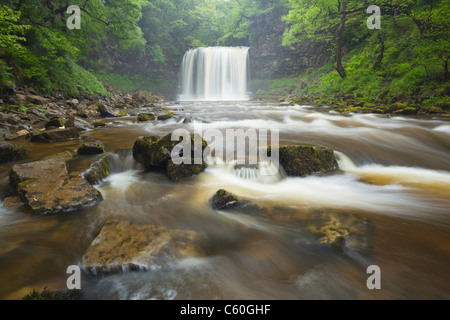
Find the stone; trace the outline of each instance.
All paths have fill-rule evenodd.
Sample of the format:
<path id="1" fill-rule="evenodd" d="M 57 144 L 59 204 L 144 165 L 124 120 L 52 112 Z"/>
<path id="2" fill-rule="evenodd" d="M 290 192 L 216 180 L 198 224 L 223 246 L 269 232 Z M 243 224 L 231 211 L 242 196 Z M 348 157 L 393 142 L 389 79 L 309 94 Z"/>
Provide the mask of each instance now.
<path id="1" fill-rule="evenodd" d="M 242 213 L 253 215 L 265 216 L 265 210 L 259 207 L 255 204 L 249 201 L 242 199 L 234 194 L 227 191 L 223 189 L 219 189 L 214 195 L 211 199 L 210 202 L 211 207 L 215 210 L 229 210 L 238 211 Z"/>
<path id="2" fill-rule="evenodd" d="M 62 160 L 66 162 L 72 159 L 73 159 L 73 153 L 70 151 L 65 151 L 52 155 L 47 156 L 42 159 L 43 160 L 57 159 Z"/>
<path id="3" fill-rule="evenodd" d="M 194 231 L 178 230 L 173 230 L 162 227 L 150 225 L 140 225 L 125 221 L 120 221 L 114 220 L 106 222 L 99 234 L 94 240 L 82 258 L 82 262 L 85 269 L 91 274 L 95 276 L 101 276 L 129 271 L 147 271 L 156 270 L 169 267 L 181 259 L 199 257 L 204 257 L 206 253 L 201 246 L 204 235 Z"/>
<path id="4" fill-rule="evenodd" d="M 93 126 L 88 122 L 78 117 L 70 116 L 68 116 L 66 121 L 65 124 L 66 128 L 75 128 L 79 131 L 87 131 L 93 129 Z"/>
<path id="5" fill-rule="evenodd" d="M 112 108 L 102 103 L 96 103 L 97 109 L 101 116 L 107 118 L 116 117 L 120 117 L 120 115 L 116 112 L 112 110 Z"/>
<path id="6" fill-rule="evenodd" d="M 28 151 L 21 147 L 13 145 L 9 143 L 5 142 L 0 142 L 0 164 L 2 163 L 6 163 L 15 161 L 19 161 L 25 159 L 28 155 Z"/>
<path id="7" fill-rule="evenodd" d="M 138 115 L 137 120 L 137 121 L 142 122 L 151 121 L 155 120 L 155 118 L 154 114 L 150 113 L 142 113 Z"/>
<path id="8" fill-rule="evenodd" d="M 92 164 L 89 169 L 82 174 L 83 178 L 91 185 L 95 185 L 99 183 L 104 179 L 110 175 L 111 171 L 111 160 L 112 154 L 106 154 Z"/>
<path id="9" fill-rule="evenodd" d="M 106 127 L 106 123 L 99 121 L 95 121 L 97 122 L 93 122 L 94 129 L 95 128 L 102 127 Z"/>
<path id="10" fill-rule="evenodd" d="M 84 142 L 81 147 L 77 151 L 79 155 L 89 155 L 100 154 L 104 152 L 104 147 L 100 140 L 94 139 L 96 140 L 88 141 Z"/>
<path id="11" fill-rule="evenodd" d="M 4 207 L 10 209 L 16 208 L 20 207 L 24 205 L 20 197 L 16 196 L 11 196 L 13 197 L 8 197 L 4 199 L 3 204 Z"/>
<path id="12" fill-rule="evenodd" d="M 31 135 L 29 131 L 24 129 L 25 130 L 21 130 L 13 134 L 9 135 L 5 138 L 5 140 L 10 141 L 19 140 L 23 140 L 29 138 Z"/>
<path id="13" fill-rule="evenodd" d="M 69 174 L 67 170 L 66 161 L 59 159 L 51 159 L 13 166 L 9 174 L 10 184 L 15 188 L 21 199 L 25 204 L 33 213 L 45 215 L 62 213 L 82 208 L 82 207 L 94 204 L 102 198 L 101 193 L 95 189 L 82 178 L 81 175 Z"/>
<path id="14" fill-rule="evenodd" d="M 353 214 L 331 209 L 322 209 L 313 211 L 308 222 L 308 231 L 315 235 L 319 243 L 326 245 L 338 250 L 347 251 L 347 253 L 364 255 L 368 253 L 370 249 L 370 241 L 369 237 L 371 232 L 371 225 L 369 220 L 356 214 Z"/>
<path id="15" fill-rule="evenodd" d="M 48 130 L 52 127 L 57 128 L 61 128 L 65 126 L 65 122 L 63 120 L 59 119 L 55 119 L 50 121 L 45 124 L 45 128 Z"/>
<path id="16" fill-rule="evenodd" d="M 59 142 L 66 141 L 75 140 L 79 138 L 79 133 L 77 129 L 75 128 L 66 128 L 64 129 L 60 129 L 50 130 L 33 134 L 30 141 L 33 142 Z"/>
<path id="17" fill-rule="evenodd" d="M 27 97 L 26 95 L 26 100 L 30 102 L 31 103 L 38 105 L 43 105 L 47 104 L 51 102 L 49 99 L 39 96 L 35 95 L 28 95 Z"/>
<path id="18" fill-rule="evenodd" d="M 296 176 L 305 177 L 314 174 L 332 172 L 338 168 L 337 161 L 332 150 L 324 147 L 314 146 L 284 146 L 279 148 L 279 162 L 288 176 Z M 271 152 L 271 148 L 269 146 L 268 153 L 270 157 Z"/>
<path id="19" fill-rule="evenodd" d="M 144 166 L 148 170 L 157 170 L 164 169 L 169 178 L 176 181 L 199 174 L 206 169 L 206 164 L 202 159 L 202 164 L 195 164 L 194 153 L 194 134 L 191 135 L 191 147 L 190 164 L 184 164 L 176 165 L 171 160 L 171 150 L 182 141 L 171 141 L 171 133 L 161 138 L 153 136 L 149 137 L 141 137 L 136 140 L 133 147 L 133 156 L 136 161 Z M 206 142 L 202 140 L 202 149 L 206 148 Z"/>
<path id="20" fill-rule="evenodd" d="M 158 116 L 158 120 L 163 121 L 169 120 L 170 119 L 174 117 L 174 113 L 170 112 L 166 113 L 168 114 Z"/>

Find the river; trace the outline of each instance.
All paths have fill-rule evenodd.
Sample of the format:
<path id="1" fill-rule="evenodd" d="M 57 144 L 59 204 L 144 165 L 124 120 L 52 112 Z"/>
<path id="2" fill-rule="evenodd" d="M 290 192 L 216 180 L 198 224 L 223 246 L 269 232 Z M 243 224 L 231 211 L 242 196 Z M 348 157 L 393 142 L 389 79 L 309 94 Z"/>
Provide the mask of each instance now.
<path id="1" fill-rule="evenodd" d="M 145 272 L 129 272 L 98 278 L 82 275 L 82 287 L 85 299 L 450 299 L 450 122 L 441 119 L 354 114 L 340 115 L 324 107 L 320 110 L 305 106 L 250 101 L 234 102 L 205 102 L 168 103 L 164 106 L 176 114 L 175 118 L 164 122 L 136 123 L 132 116 L 110 122 L 109 127 L 85 133 L 100 138 L 108 152 L 116 152 L 119 160 L 112 175 L 99 185 L 105 201 L 79 211 L 50 217 L 34 216 L 23 210 L 9 210 L 0 205 L 0 299 L 17 299 L 35 288 L 64 288 L 67 278 L 66 267 L 78 263 L 106 220 L 116 218 L 171 228 L 200 231 L 210 235 L 221 234 L 226 241 L 218 244 L 216 250 L 207 257 L 183 260 L 171 268 Z M 303 178 L 285 177 L 244 179 L 226 165 L 211 166 L 198 176 L 174 183 L 161 173 L 144 173 L 132 158 L 130 150 L 136 138 L 142 135 L 164 135 L 178 128 L 194 129 L 195 124 L 201 121 L 204 129 L 280 129 L 280 145 L 305 144 L 321 145 L 335 150 L 340 170 L 336 174 Z M 336 210 L 356 215 L 370 221 L 370 250 L 361 255 L 358 251 L 342 251 L 315 244 L 298 221 L 313 210 Z M 267 208 L 278 208 L 282 213 L 270 219 L 236 213 L 214 211 L 208 201 L 218 189 L 225 189 Z M 37 160 L 51 153 L 77 149 L 78 141 L 45 145 L 23 143 L 30 151 L 30 158 Z M 381 290 L 368 290 L 366 268 L 375 264 L 381 269 Z M 71 171 L 83 171 L 95 157 L 75 157 L 68 166 Z M 1 165 L 0 170 L 1 187 L 7 186 L 9 165 Z"/>

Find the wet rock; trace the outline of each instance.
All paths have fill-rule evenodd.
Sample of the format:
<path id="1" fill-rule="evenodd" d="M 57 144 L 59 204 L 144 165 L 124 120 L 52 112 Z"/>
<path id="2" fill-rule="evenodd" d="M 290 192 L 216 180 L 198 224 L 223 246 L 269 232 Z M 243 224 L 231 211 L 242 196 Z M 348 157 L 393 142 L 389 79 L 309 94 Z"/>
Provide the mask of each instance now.
<path id="1" fill-rule="evenodd" d="M 265 211 L 261 208 L 255 204 L 249 201 L 240 198 L 234 194 L 227 191 L 223 189 L 219 189 L 214 195 L 211 199 L 210 202 L 211 207 L 216 210 L 233 210 L 238 211 L 242 213 L 254 215 L 264 215 Z"/>
<path id="2" fill-rule="evenodd" d="M 367 253 L 370 248 L 370 242 L 369 238 L 371 231 L 371 225 L 368 219 L 356 214 L 346 213 L 331 209 L 324 209 L 314 211 L 308 222 L 308 231 L 315 235 L 319 243 L 327 245 L 333 248 L 345 251 L 348 253 L 353 254 L 357 253 L 363 255 Z"/>
<path id="3" fill-rule="evenodd" d="M 75 128 L 67 128 L 63 129 L 60 129 L 50 130 L 33 134 L 30 141 L 33 142 L 57 142 L 75 140 L 79 138 L 79 133 L 77 129 Z"/>
<path id="4" fill-rule="evenodd" d="M 171 141 L 171 133 L 161 138 L 152 136 L 153 137 L 142 137 L 137 139 L 133 147 L 133 156 L 135 160 L 149 170 L 156 170 L 164 169 L 170 179 L 178 180 L 196 175 L 202 172 L 206 167 L 206 163 L 202 160 L 202 164 L 195 164 L 194 151 L 195 137 L 192 133 L 191 138 L 191 145 L 190 164 L 184 164 L 176 165 L 171 160 L 171 155 L 172 149 L 182 141 L 181 137 L 179 141 Z M 206 148 L 206 142 L 202 140 L 202 149 Z"/>
<path id="5" fill-rule="evenodd" d="M 73 153 L 70 151 L 64 151 L 62 152 L 44 157 L 42 160 L 44 160 L 57 159 L 62 160 L 66 162 L 72 159 L 73 159 Z"/>
<path id="6" fill-rule="evenodd" d="M 99 121 L 95 121 L 97 122 L 93 122 L 93 126 L 96 128 L 102 127 L 106 127 L 107 126 L 105 122 Z"/>
<path id="7" fill-rule="evenodd" d="M 171 180 L 177 181 L 179 180 L 197 175 L 204 171 L 206 168 L 206 163 L 202 161 L 202 164 L 183 164 L 183 163 L 179 165 L 174 164 L 171 160 L 169 160 L 166 167 L 166 171 L 168 176 Z"/>
<path id="8" fill-rule="evenodd" d="M 85 131 L 93 129 L 93 126 L 88 122 L 78 117 L 70 116 L 68 116 L 66 121 L 65 124 L 66 128 L 75 128 L 79 131 Z"/>
<path id="9" fill-rule="evenodd" d="M 68 173 L 65 161 L 60 159 L 51 159 L 13 166 L 9 173 L 10 183 L 16 190 L 23 202 L 36 214 L 55 214 L 75 210 L 85 206 L 93 204 L 101 199 L 101 193 L 90 185 L 79 175 L 71 175 Z"/>
<path id="10" fill-rule="evenodd" d="M 166 113 L 168 114 L 158 116 L 158 120 L 163 121 L 169 120 L 170 119 L 174 117 L 175 116 L 174 113 L 170 112 Z"/>
<path id="11" fill-rule="evenodd" d="M 137 120 L 137 121 L 142 122 L 151 121 L 155 120 L 155 118 L 154 114 L 150 113 L 142 113 L 138 115 Z"/>
<path id="12" fill-rule="evenodd" d="M 65 126 L 65 122 L 63 120 L 59 119 L 55 119 L 50 121 L 45 124 L 45 127 L 48 131 L 51 128 L 61 128 Z"/>
<path id="13" fill-rule="evenodd" d="M 201 257 L 207 255 L 201 247 L 203 235 L 193 231 L 177 230 L 172 230 L 151 225 L 139 225 L 124 221 L 108 221 L 103 227 L 100 233 L 94 240 L 89 248 L 82 258 L 83 264 L 87 271 L 93 275 L 105 275 L 127 271 L 148 271 L 165 267 L 169 267 L 174 263 L 184 258 Z"/>
<path id="14" fill-rule="evenodd" d="M 37 300 L 46 301 L 44 300 L 51 301 L 72 301 L 81 300 L 83 296 L 82 290 L 72 289 L 74 290 L 53 290 L 45 288 L 41 291 L 34 289 L 23 297 L 22 300 L 28 300 L 39 301 Z"/>
<path id="15" fill-rule="evenodd" d="M 13 197 L 8 197 L 4 199 L 3 204 L 4 207 L 10 209 L 21 207 L 24 205 L 20 197 L 16 196 L 11 196 Z"/>
<path id="16" fill-rule="evenodd" d="M 5 140 L 10 141 L 19 140 L 23 140 L 29 138 L 31 135 L 29 131 L 24 129 L 25 130 L 21 130 L 13 134 L 9 135 L 5 137 Z"/>
<path id="17" fill-rule="evenodd" d="M 104 152 L 104 147 L 100 140 L 95 139 L 90 141 L 85 141 L 82 145 L 77 151 L 79 155 L 91 155 L 100 154 Z"/>
<path id="18" fill-rule="evenodd" d="M 324 147 L 312 146 L 284 146 L 279 148 L 279 162 L 288 176 L 296 176 L 305 177 L 313 174 L 330 172 L 336 170 L 338 166 L 333 150 Z M 267 153 L 271 154 L 271 148 L 269 148 Z"/>
<path id="19" fill-rule="evenodd" d="M 27 157 L 28 153 L 28 151 L 21 147 L 13 145 L 9 143 L 5 142 L 0 142 L 0 163 L 4 163 L 23 160 Z"/>
<path id="20" fill-rule="evenodd" d="M 113 117 L 119 117 L 121 116 L 110 107 L 102 103 L 97 103 L 96 105 L 98 111 L 102 117 L 110 118 Z"/>
<path id="21" fill-rule="evenodd" d="M 90 168 L 85 172 L 82 175 L 85 180 L 91 185 L 95 185 L 99 183 L 104 179 L 110 175 L 111 171 L 111 159 L 112 155 L 110 154 L 106 154 L 92 164 Z"/>

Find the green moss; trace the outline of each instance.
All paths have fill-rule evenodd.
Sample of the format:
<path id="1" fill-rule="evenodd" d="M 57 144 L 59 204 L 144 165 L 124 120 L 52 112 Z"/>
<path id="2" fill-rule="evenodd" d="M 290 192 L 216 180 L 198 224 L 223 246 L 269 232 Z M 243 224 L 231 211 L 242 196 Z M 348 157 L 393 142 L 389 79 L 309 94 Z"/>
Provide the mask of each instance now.
<path id="1" fill-rule="evenodd" d="M 67 290 L 55 291 L 45 288 L 41 291 L 34 289 L 29 293 L 22 298 L 22 300 L 80 300 L 83 294 L 81 290 Z"/>
<path id="2" fill-rule="evenodd" d="M 105 123 L 101 121 L 95 121 L 97 122 L 93 122 L 93 126 L 96 128 L 101 127 L 106 127 L 106 123 Z"/>
<path id="3" fill-rule="evenodd" d="M 121 110 L 119 112 L 118 110 L 118 115 L 122 117 L 126 117 L 127 115 L 127 113 Z"/>
<path id="4" fill-rule="evenodd" d="M 137 120 L 137 121 L 142 122 L 151 121 L 155 120 L 155 115 L 151 113 L 142 113 L 138 115 Z"/>
<path id="5" fill-rule="evenodd" d="M 176 115 L 172 112 L 168 112 L 168 113 L 164 115 L 158 116 L 158 120 L 164 121 L 170 119 L 174 117 Z"/>

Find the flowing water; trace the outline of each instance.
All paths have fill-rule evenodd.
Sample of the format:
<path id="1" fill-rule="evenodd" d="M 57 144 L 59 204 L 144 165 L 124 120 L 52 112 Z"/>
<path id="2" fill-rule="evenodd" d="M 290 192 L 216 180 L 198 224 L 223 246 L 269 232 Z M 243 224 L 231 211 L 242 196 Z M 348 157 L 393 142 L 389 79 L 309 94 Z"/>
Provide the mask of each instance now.
<path id="1" fill-rule="evenodd" d="M 320 112 L 310 107 L 248 101 L 238 102 L 186 102 L 165 105 L 176 114 L 176 118 L 163 122 L 135 123 L 133 118 L 125 118 L 109 127 L 86 133 L 101 139 L 107 150 L 118 154 L 114 173 L 98 186 L 104 197 L 104 202 L 77 212 L 48 217 L 33 216 L 23 210 L 10 210 L 0 206 L 0 299 L 19 298 L 33 288 L 65 288 L 67 266 L 80 263 L 82 256 L 107 219 L 118 218 L 175 229 L 196 230 L 221 240 L 207 257 L 183 260 L 171 268 L 145 272 L 129 272 L 95 279 L 83 273 L 82 286 L 86 299 L 450 299 L 450 123 L 444 120 L 400 117 L 389 118 L 383 115 L 339 115 L 324 109 Z M 301 178 L 278 176 L 261 176 L 258 172 L 266 167 L 236 167 L 231 163 L 211 166 L 197 177 L 173 182 L 160 173 L 145 173 L 132 159 L 130 150 L 136 137 L 143 135 L 163 135 L 179 128 L 193 130 L 201 120 L 204 130 L 212 128 L 223 130 L 231 128 L 280 129 L 280 145 L 295 144 L 321 145 L 335 149 L 341 171 L 332 175 Z M 367 219 L 371 224 L 366 236 L 371 248 L 362 253 L 349 247 L 345 251 L 318 244 L 302 225 L 308 213 L 329 210 L 343 212 Z M 252 216 L 233 212 L 214 211 L 208 201 L 216 191 L 223 188 L 277 213 L 269 217 Z M 53 145 L 25 144 L 35 160 L 50 153 L 78 148 L 76 142 L 67 142 Z M 371 265 L 378 265 L 381 270 L 381 290 L 368 290 L 366 269 Z M 70 164 L 70 171 L 83 171 L 94 158 L 75 158 Z M 1 167 L 1 185 L 7 185 L 9 164 Z"/>

